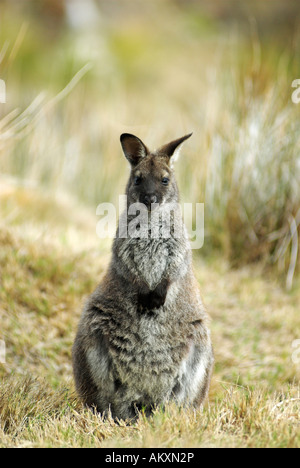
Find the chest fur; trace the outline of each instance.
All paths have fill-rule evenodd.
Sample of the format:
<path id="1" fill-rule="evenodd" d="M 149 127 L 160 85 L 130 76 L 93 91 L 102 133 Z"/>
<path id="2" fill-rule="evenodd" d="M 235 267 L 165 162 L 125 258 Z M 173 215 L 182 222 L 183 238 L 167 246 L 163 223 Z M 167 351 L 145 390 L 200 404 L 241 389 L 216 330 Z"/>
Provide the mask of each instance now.
<path id="1" fill-rule="evenodd" d="M 167 278 L 171 271 L 173 276 L 177 269 L 179 272 L 185 260 L 186 253 L 188 249 L 188 242 L 186 230 L 182 221 L 181 212 L 175 209 L 171 217 L 166 207 L 162 206 L 155 212 L 155 216 L 152 214 L 143 228 L 141 237 L 132 237 L 130 236 L 122 238 L 117 235 L 115 242 L 115 251 L 119 260 L 125 265 L 134 276 L 143 280 L 152 291 L 161 282 L 163 278 Z M 121 225 L 127 225 L 129 221 L 126 216 L 126 211 L 121 215 Z"/>
<path id="2" fill-rule="evenodd" d="M 155 288 L 159 284 L 167 270 L 172 256 L 169 243 L 160 239 L 132 239 L 128 238 L 123 243 L 119 251 L 119 256 L 131 272 L 136 276 L 140 277 L 144 280 L 151 290 Z"/>

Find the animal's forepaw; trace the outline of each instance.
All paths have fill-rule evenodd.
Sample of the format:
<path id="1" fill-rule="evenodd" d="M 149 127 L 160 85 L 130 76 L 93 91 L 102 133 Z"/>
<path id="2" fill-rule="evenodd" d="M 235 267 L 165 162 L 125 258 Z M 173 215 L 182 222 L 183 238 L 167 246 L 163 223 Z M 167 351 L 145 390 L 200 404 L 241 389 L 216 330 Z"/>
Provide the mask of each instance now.
<path id="1" fill-rule="evenodd" d="M 163 281 L 152 291 L 146 294 L 139 294 L 138 301 L 139 311 L 143 312 L 146 311 L 151 311 L 155 309 L 158 309 L 164 305 L 166 299 L 168 287 L 168 281 Z"/>

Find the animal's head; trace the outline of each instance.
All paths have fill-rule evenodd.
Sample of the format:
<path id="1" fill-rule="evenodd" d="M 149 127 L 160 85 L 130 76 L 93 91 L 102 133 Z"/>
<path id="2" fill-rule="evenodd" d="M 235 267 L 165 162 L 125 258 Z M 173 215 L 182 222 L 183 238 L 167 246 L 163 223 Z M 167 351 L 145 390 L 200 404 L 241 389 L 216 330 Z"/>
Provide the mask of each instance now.
<path id="1" fill-rule="evenodd" d="M 178 190 L 177 185 L 172 167 L 174 161 L 178 156 L 182 143 L 193 134 L 189 134 L 164 145 L 154 152 L 149 151 L 145 144 L 136 136 L 127 133 L 121 135 L 121 144 L 125 155 L 131 166 L 131 171 L 127 187 L 128 204 L 140 202 L 146 205 L 150 211 L 152 204 L 160 204 L 178 201 Z"/>

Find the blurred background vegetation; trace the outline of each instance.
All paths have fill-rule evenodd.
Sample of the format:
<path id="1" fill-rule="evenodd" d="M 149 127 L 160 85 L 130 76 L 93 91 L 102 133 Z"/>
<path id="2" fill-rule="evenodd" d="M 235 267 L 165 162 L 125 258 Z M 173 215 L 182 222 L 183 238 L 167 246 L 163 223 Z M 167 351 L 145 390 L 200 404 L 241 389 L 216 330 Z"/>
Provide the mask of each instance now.
<path id="1" fill-rule="evenodd" d="M 6 104 L 0 103 L 0 339 L 6 344 L 6 363 L 0 365 L 0 446 L 175 446 L 211 446 L 299 447 L 299 363 L 298 358 L 300 286 L 299 226 L 300 222 L 300 104 L 292 103 L 292 82 L 300 77 L 300 0 L 93 0 L 0 0 L 0 79 L 6 83 Z M 117 202 L 128 178 L 128 166 L 120 148 L 119 137 L 122 132 L 136 133 L 151 149 L 193 131 L 193 137 L 187 141 L 175 169 L 183 202 L 205 202 L 205 245 L 194 253 L 194 267 L 210 317 L 216 362 L 208 406 L 198 417 L 194 412 L 157 414 L 149 423 L 141 419 L 138 426 L 113 425 L 82 409 L 74 399 L 71 360 L 71 349 L 82 306 L 105 270 L 110 258 L 110 242 L 96 237 L 96 206 L 102 202 Z"/>
<path id="2" fill-rule="evenodd" d="M 24 187 L 37 188 L 56 200 L 67 194 L 75 200 L 75 204 L 85 205 L 93 214 L 98 204 L 105 201 L 117 202 L 119 193 L 123 193 L 128 173 L 127 164 L 121 153 L 118 135 L 125 131 L 136 134 L 152 148 L 191 131 L 195 134 L 188 143 L 176 169 L 183 202 L 205 202 L 206 241 L 200 255 L 223 255 L 235 266 L 259 261 L 277 273 L 290 290 L 299 268 L 300 183 L 299 106 L 292 102 L 292 81 L 300 77 L 300 0 L 153 0 L 149 2 L 136 0 L 0 0 L 0 78 L 6 82 L 7 102 L 0 105 L 0 186 L 9 183 Z M 8 197 L 1 216 L 13 218 L 14 207 Z"/>

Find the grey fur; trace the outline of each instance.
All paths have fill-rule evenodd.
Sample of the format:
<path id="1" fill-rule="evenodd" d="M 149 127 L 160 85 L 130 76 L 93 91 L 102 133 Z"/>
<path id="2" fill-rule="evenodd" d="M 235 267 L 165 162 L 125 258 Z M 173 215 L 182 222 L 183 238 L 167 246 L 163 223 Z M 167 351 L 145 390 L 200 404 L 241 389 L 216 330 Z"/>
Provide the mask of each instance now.
<path id="1" fill-rule="evenodd" d="M 149 239 L 135 238 L 120 238 L 117 233 L 113 246 L 111 263 L 102 282 L 88 300 L 81 318 L 73 349 L 73 363 L 76 388 L 83 401 L 89 406 L 93 406 L 100 412 L 124 419 L 135 418 L 138 409 L 144 408 L 149 411 L 156 406 L 174 399 L 178 404 L 198 406 L 202 404 L 208 392 L 213 363 L 213 354 L 206 314 L 192 269 L 192 259 L 190 246 L 178 204 L 178 190 L 170 163 L 170 159 L 177 148 L 188 136 L 164 146 L 152 154 L 141 141 L 132 135 L 122 135 L 121 140 L 124 152 L 133 167 L 127 187 L 128 205 L 154 193 L 159 203 L 156 214 L 164 214 L 166 203 L 172 201 L 174 206 L 171 224 L 174 229 L 168 238 L 151 236 L 154 227 L 161 231 L 164 227 L 165 216 L 156 216 L 156 226 L 149 224 Z M 169 179 L 168 187 L 161 187 L 160 179 L 167 171 Z M 138 188 L 134 182 L 137 169 L 142 176 L 143 181 Z M 123 215 L 123 221 L 131 221 L 126 211 Z"/>

